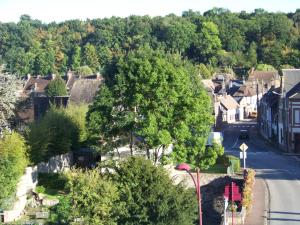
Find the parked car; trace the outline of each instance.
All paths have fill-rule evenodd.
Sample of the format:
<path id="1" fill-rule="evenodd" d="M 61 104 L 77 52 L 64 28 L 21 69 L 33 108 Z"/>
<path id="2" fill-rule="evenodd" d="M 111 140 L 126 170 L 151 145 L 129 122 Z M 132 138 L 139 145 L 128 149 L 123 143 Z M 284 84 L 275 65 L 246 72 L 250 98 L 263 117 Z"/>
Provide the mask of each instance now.
<path id="1" fill-rule="evenodd" d="M 248 139 L 249 137 L 249 131 L 247 130 L 240 130 L 239 139 Z"/>

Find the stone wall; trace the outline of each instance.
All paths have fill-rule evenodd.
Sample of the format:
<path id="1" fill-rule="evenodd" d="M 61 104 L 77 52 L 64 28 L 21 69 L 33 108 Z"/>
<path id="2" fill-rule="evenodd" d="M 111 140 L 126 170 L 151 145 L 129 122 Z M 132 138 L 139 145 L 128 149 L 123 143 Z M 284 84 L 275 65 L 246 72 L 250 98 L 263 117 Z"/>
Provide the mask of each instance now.
<path id="1" fill-rule="evenodd" d="M 26 205 L 27 197 L 27 193 L 35 189 L 38 179 L 37 181 L 38 173 L 37 166 L 33 166 L 35 167 L 27 167 L 25 170 L 25 174 L 21 177 L 19 182 L 17 185 L 16 197 L 16 201 L 13 206 L 11 210 L 4 211 L 3 214 L 3 222 L 13 222 L 23 214 L 23 211 Z"/>
<path id="2" fill-rule="evenodd" d="M 65 170 L 70 168 L 73 164 L 73 153 L 71 152 L 65 154 L 52 157 L 53 158 L 50 158 L 48 162 L 44 162 L 40 163 L 37 165 L 37 169 L 39 173 L 56 173 L 61 172 Z"/>
<path id="3" fill-rule="evenodd" d="M 21 178 L 17 186 L 16 197 L 16 201 L 13 206 L 11 210 L 4 211 L 2 215 L 2 219 L 4 223 L 12 222 L 18 219 L 22 215 L 26 205 L 27 198 L 27 194 L 34 190 L 37 184 L 38 180 L 38 173 L 54 173 L 61 172 L 65 170 L 70 168 L 73 164 L 73 153 L 71 152 L 66 154 L 56 156 L 51 158 L 48 162 L 44 162 L 40 163 L 36 166 L 26 168 L 25 173 Z"/>

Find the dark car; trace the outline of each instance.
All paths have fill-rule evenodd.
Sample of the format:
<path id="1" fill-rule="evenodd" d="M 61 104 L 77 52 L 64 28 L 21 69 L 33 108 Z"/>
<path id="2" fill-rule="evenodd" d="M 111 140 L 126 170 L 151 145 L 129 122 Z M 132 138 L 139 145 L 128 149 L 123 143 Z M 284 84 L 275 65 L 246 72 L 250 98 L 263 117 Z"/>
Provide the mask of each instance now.
<path id="1" fill-rule="evenodd" d="M 239 139 L 248 139 L 249 137 L 249 131 L 247 130 L 240 130 Z"/>

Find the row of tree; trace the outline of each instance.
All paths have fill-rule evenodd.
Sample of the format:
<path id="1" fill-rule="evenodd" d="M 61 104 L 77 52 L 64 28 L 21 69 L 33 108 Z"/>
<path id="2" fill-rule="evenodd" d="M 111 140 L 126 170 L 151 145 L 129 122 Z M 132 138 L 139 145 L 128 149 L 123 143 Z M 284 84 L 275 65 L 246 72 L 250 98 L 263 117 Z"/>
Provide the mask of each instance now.
<path id="1" fill-rule="evenodd" d="M 73 20 L 57 23 L 44 24 L 40 21 L 31 19 L 29 15 L 23 15 L 18 23 L 0 23 L 0 60 L 6 64 L 6 68 L 11 72 L 23 76 L 28 73 L 45 75 L 51 73 L 62 73 L 69 69 L 76 70 L 83 66 L 87 66 L 94 72 L 105 69 L 106 65 L 112 61 L 114 57 L 146 45 L 154 49 L 163 49 L 169 52 L 178 53 L 198 64 L 202 63 L 213 66 L 226 66 L 248 68 L 259 63 L 270 64 L 277 68 L 283 64 L 289 64 L 295 67 L 300 67 L 299 37 L 300 23 L 300 9 L 293 13 L 269 13 L 259 8 L 253 13 L 247 13 L 243 11 L 239 13 L 233 13 L 228 10 L 220 8 L 215 8 L 202 14 L 191 10 L 183 12 L 181 16 L 169 15 L 164 17 L 132 16 L 125 18 L 116 17 L 83 21 Z"/>

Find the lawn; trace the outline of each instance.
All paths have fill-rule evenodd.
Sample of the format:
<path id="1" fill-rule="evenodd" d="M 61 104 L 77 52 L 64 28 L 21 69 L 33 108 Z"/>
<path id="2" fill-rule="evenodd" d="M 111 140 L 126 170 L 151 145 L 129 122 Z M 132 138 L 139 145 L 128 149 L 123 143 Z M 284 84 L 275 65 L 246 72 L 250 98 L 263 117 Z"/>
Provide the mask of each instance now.
<path id="1" fill-rule="evenodd" d="M 38 181 L 37 192 L 45 194 L 47 197 L 52 198 L 56 198 L 60 196 L 65 194 L 65 187 L 67 180 L 64 174 L 54 173 L 53 174 L 39 173 L 38 176 Z"/>

